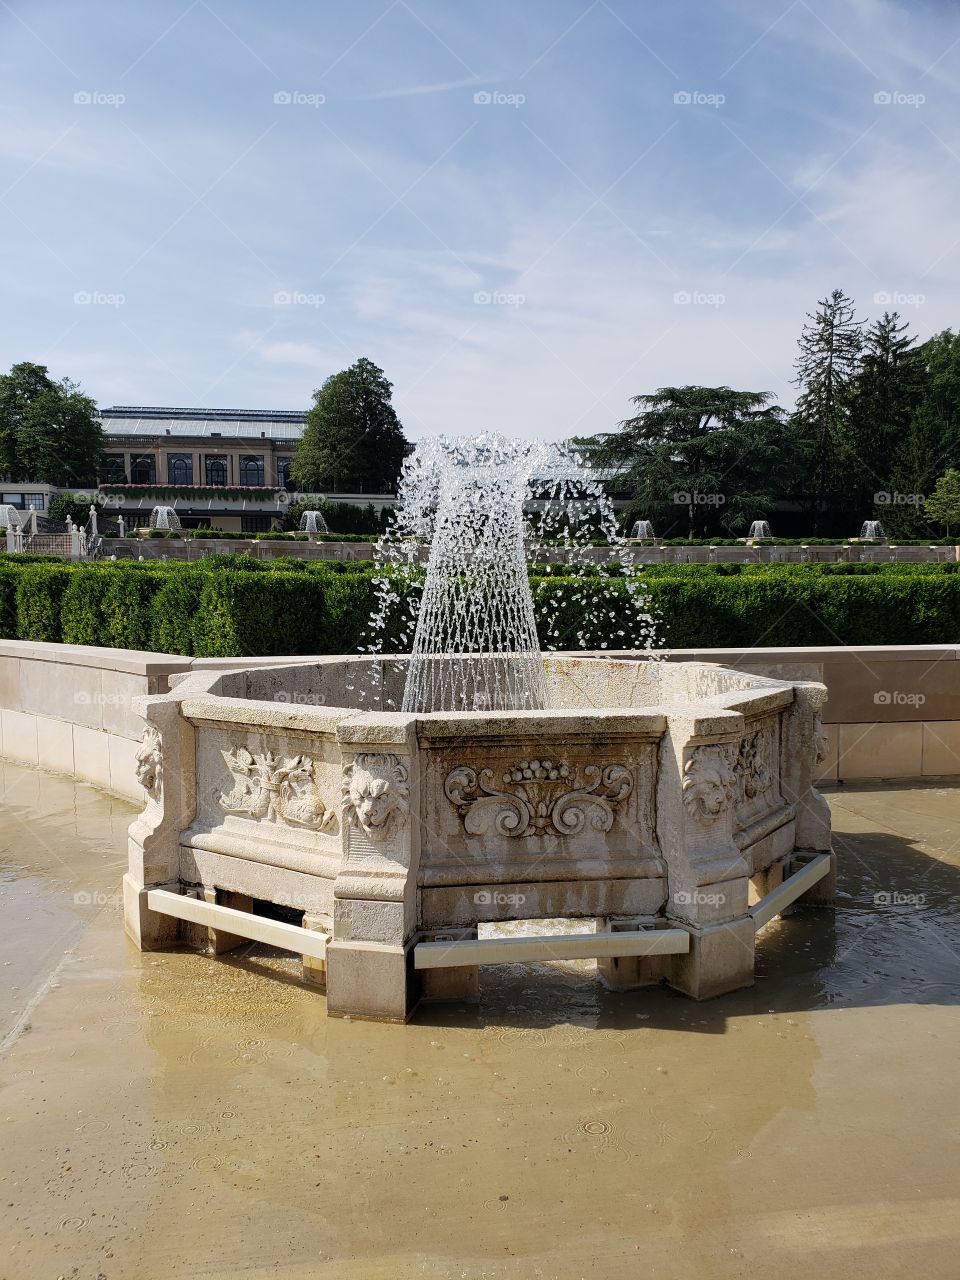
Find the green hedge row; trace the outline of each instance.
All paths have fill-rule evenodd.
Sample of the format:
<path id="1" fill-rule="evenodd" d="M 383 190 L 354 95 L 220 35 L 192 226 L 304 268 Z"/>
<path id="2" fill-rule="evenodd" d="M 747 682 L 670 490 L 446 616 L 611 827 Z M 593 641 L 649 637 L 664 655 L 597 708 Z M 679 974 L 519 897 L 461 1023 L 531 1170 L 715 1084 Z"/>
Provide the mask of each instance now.
<path id="1" fill-rule="evenodd" d="M 376 599 L 370 568 L 292 561 L 262 565 L 235 557 L 217 557 L 195 564 L 123 563 L 72 565 L 61 562 L 0 563 L 0 637 L 88 644 L 202 656 L 356 652 Z M 646 590 L 659 625 L 659 644 L 672 648 L 940 643 L 960 643 L 960 576 L 955 565 L 887 566 L 660 566 L 646 577 Z M 531 579 L 538 614 L 545 618 L 548 600 L 559 600 L 560 644 L 575 647 L 577 634 L 586 628 L 585 646 L 618 648 L 618 622 L 631 608 L 627 584 L 614 578 L 605 584 L 606 600 L 592 631 L 582 616 L 583 580 L 539 573 Z"/>

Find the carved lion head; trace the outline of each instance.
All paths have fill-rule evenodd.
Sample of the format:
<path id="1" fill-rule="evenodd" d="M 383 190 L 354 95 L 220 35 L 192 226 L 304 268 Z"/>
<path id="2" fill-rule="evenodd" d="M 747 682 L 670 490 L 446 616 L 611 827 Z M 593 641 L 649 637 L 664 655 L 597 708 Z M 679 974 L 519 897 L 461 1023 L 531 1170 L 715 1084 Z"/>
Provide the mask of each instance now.
<path id="1" fill-rule="evenodd" d="M 727 759 L 720 747 L 704 747 L 698 749 L 687 763 L 684 770 L 683 791 L 684 804 L 688 812 L 699 822 L 710 823 L 717 819 L 733 798 L 736 776 Z"/>
<path id="2" fill-rule="evenodd" d="M 344 818 L 347 823 L 359 826 L 371 840 L 383 840 L 392 835 L 402 824 L 407 812 L 409 799 L 408 774 L 406 768 L 394 754 L 359 754 L 348 767 L 342 789 Z"/>

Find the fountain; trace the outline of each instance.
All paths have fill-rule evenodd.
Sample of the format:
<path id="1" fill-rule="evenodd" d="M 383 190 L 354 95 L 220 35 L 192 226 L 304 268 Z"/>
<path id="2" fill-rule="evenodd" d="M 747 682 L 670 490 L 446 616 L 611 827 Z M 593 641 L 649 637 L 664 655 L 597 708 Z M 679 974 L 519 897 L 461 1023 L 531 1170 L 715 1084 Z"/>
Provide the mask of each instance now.
<path id="1" fill-rule="evenodd" d="M 181 523 L 174 508 L 170 506 L 155 506 L 150 513 L 149 527 L 156 530 L 181 533 Z"/>
<path id="2" fill-rule="evenodd" d="M 882 524 L 876 520 L 868 520 L 863 523 L 860 534 L 860 539 L 864 541 L 882 541 L 885 536 Z"/>
<path id="3" fill-rule="evenodd" d="M 18 529 L 22 527 L 22 513 L 16 508 L 11 505 L 0 505 L 0 528 L 7 529 Z"/>
<path id="4" fill-rule="evenodd" d="M 632 527 L 630 536 L 633 541 L 655 541 L 655 536 L 652 523 L 648 520 L 637 520 Z"/>
<path id="5" fill-rule="evenodd" d="M 609 501 L 575 453 L 563 447 L 485 438 L 421 442 L 405 465 L 396 520 L 379 548 L 378 602 L 364 652 L 279 665 L 193 671 L 170 693 L 136 700 L 147 725 L 136 760 L 146 806 L 130 830 L 130 868 L 124 882 L 126 928 L 139 947 L 153 950 L 185 942 L 220 952 L 253 938 L 302 955 L 304 978 L 326 988 L 328 1014 L 404 1022 L 421 999 L 475 998 L 483 964 L 595 957 L 602 980 L 618 990 L 664 982 L 699 1000 L 752 983 L 756 931 L 793 901 L 832 902 L 834 871 L 828 808 L 813 783 L 827 749 L 818 714 L 826 692 L 820 683 L 762 678 L 707 663 L 657 661 L 650 652 L 652 624 L 643 584 L 616 529 Z M 589 932 L 479 937 L 480 925 L 559 918 L 583 922 Z M 590 561 L 598 530 L 624 552 L 618 573 Z M 284 919 L 263 915 L 263 902 L 284 906 Z"/>
<path id="6" fill-rule="evenodd" d="M 772 533 L 771 528 L 768 522 L 763 520 L 758 520 L 751 523 L 748 535 L 748 539 L 752 540 L 759 539 L 768 539 L 772 537 Z"/>
<path id="7" fill-rule="evenodd" d="M 301 516 L 299 527 L 300 531 L 310 534 L 324 534 L 329 532 L 326 522 L 322 513 L 317 510 L 305 510 Z"/>

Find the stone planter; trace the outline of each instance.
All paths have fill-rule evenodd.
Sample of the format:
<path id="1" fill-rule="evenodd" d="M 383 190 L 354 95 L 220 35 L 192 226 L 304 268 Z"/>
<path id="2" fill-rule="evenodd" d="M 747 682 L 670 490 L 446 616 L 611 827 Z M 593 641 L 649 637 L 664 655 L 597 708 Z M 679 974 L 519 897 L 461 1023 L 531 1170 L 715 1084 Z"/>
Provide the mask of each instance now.
<path id="1" fill-rule="evenodd" d="M 281 667 L 190 674 L 169 694 L 137 700 L 147 726 L 137 763 L 148 806 L 132 826 L 125 892 L 127 930 L 145 950 L 186 942 L 224 950 L 244 937 L 177 919 L 150 908 L 147 891 L 159 887 L 244 911 L 287 908 L 287 918 L 326 937 L 325 959 L 305 956 L 305 974 L 327 986 L 328 1012 L 402 1021 L 422 997 L 463 997 L 477 990 L 475 964 L 417 974 L 411 952 L 419 942 L 475 939 L 480 923 L 561 917 L 596 921 L 599 931 L 683 930 L 690 938 L 683 954 L 603 958 L 600 974 L 618 989 L 663 981 L 699 999 L 752 983 L 755 928 L 749 908 L 812 855 L 830 851 L 829 810 L 812 783 L 822 739 L 818 714 L 826 692 L 821 684 L 764 679 L 706 663 L 557 656 L 545 661 L 552 711 L 410 715 L 380 708 L 402 688 L 405 660 L 335 657 Z M 807 892 L 807 901 L 829 901 L 832 876 Z"/>

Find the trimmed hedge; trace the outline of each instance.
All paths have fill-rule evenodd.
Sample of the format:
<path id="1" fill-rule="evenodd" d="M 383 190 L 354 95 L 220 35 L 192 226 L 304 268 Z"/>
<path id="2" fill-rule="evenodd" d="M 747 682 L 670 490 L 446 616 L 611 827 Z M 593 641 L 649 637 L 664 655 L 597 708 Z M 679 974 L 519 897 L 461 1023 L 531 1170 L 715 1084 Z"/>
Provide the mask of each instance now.
<path id="1" fill-rule="evenodd" d="M 359 648 L 376 601 L 374 576 L 369 565 L 347 562 L 253 561 L 249 557 L 222 555 L 191 563 L 120 562 L 78 566 L 59 562 L 0 562 L 0 637 L 110 646 L 201 656 L 242 656 L 352 652 Z M 649 566 L 643 570 L 644 587 L 659 623 L 659 644 L 669 648 L 940 643 L 960 643 L 960 564 L 845 565 L 727 565 Z M 530 577 L 538 616 L 545 617 L 548 599 L 560 602 L 553 615 L 561 643 L 573 647 L 585 625 L 580 604 L 585 582 L 557 565 L 554 572 L 539 571 Z M 621 647 L 619 620 L 628 616 L 628 583 L 614 575 L 603 583 L 608 602 L 582 641 L 588 648 Z M 390 617 L 392 631 L 406 610 L 401 600 Z"/>

